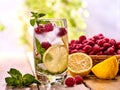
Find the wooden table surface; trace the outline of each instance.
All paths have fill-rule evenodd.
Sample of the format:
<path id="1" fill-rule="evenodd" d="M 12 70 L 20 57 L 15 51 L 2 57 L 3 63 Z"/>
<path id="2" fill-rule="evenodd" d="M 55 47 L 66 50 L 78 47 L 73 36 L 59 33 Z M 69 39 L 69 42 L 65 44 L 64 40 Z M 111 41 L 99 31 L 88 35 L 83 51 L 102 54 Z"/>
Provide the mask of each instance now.
<path id="1" fill-rule="evenodd" d="M 23 53 L 25 54 L 12 53 L 14 54 L 10 53 L 0 53 L 0 90 L 13 90 L 8 88 L 10 87 L 7 87 L 5 81 L 5 77 L 9 76 L 7 72 L 8 70 L 9 72 L 10 68 L 15 68 L 19 70 L 23 74 L 29 73 L 32 74 L 34 73 L 33 68 L 34 68 L 33 65 L 32 58 L 31 54 L 27 54 Z M 116 80 L 105 80 L 97 79 L 94 75 L 90 75 L 84 79 L 84 81 L 91 89 L 92 90 L 120 90 L 120 75 L 116 75 L 118 76 L 114 79 Z M 52 89 L 50 90 L 91 90 L 84 85 L 85 84 L 79 84 L 81 85 L 76 85 L 73 87 L 67 88 L 69 87 L 61 86 L 56 86 L 52 87 Z M 38 90 L 34 85 L 34 87 L 22 89 L 23 90 Z M 42 86 L 40 90 L 46 90 L 48 89 L 43 89 L 43 88 Z M 31 59 L 32 60 L 28 59 L 28 55 L 30 59 L 31 57 Z M 13 89 L 16 90 L 20 90 L 18 89 Z M 32 64 L 32 68 L 31 66 Z"/>

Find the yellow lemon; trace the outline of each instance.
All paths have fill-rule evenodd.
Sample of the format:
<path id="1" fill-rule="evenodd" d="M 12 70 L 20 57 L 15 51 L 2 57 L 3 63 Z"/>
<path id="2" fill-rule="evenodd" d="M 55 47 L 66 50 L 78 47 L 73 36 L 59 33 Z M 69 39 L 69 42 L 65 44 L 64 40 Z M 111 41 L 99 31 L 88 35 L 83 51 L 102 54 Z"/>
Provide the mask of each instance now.
<path id="1" fill-rule="evenodd" d="M 113 56 L 109 58 L 104 60 L 104 61 L 101 62 L 97 64 L 91 69 L 92 71 L 95 75 L 96 76 L 99 78 L 104 79 L 112 79 L 116 77 L 114 76 L 116 76 L 118 72 L 118 67 L 119 69 L 118 65 L 118 61 L 116 57 L 117 56 Z"/>
<path id="2" fill-rule="evenodd" d="M 72 76 L 79 75 L 80 75 L 84 77 L 84 76 L 88 75 L 92 67 L 92 61 L 91 57 L 86 54 L 82 53 L 74 53 L 70 55 L 69 54 L 68 65 L 68 74 L 69 72 Z"/>
<path id="3" fill-rule="evenodd" d="M 49 47 L 45 53 L 44 52 L 43 59 L 43 63 L 48 71 L 52 73 L 61 73 L 66 70 L 68 62 L 68 51 L 65 45 L 54 45 L 50 47 Z"/>

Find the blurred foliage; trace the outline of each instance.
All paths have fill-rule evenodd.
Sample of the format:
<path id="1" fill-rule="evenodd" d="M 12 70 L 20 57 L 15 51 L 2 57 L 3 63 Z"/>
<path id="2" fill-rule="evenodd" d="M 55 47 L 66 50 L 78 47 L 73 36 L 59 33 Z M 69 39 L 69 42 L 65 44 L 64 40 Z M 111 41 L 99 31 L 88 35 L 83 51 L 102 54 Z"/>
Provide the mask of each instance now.
<path id="1" fill-rule="evenodd" d="M 5 26 L 2 24 L 0 24 L 0 31 L 1 31 L 5 30 Z"/>
<path id="2" fill-rule="evenodd" d="M 65 18 L 67 19 L 69 34 L 69 40 L 74 38 L 74 39 L 78 38 L 81 34 L 84 34 L 84 29 L 86 28 L 86 24 L 84 20 L 84 18 L 87 13 L 86 12 L 88 11 L 86 11 L 84 3 L 80 0 L 26 0 L 26 2 L 25 3 L 28 8 L 32 11 L 38 12 L 41 13 L 45 13 L 46 15 L 45 19 L 46 18 Z"/>

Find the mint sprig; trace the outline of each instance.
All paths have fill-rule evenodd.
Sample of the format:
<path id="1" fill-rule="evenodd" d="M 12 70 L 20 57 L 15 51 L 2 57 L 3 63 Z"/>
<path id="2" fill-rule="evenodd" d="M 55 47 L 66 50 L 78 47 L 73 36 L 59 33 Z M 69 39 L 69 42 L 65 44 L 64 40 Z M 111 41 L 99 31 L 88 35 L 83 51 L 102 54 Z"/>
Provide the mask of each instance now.
<path id="1" fill-rule="evenodd" d="M 30 19 L 30 23 L 33 27 L 36 23 L 38 25 L 43 23 L 43 24 L 47 22 L 45 21 L 40 20 L 41 16 L 42 17 L 46 15 L 43 13 L 41 13 L 31 12 L 32 16 L 30 16 L 34 18 Z"/>
<path id="2" fill-rule="evenodd" d="M 41 83 L 37 80 L 36 80 L 34 76 L 30 74 L 26 74 L 22 76 L 21 72 L 13 68 L 11 68 L 9 72 L 8 70 L 8 74 L 10 74 L 10 77 L 6 77 L 5 80 L 8 86 L 21 87 L 23 87 L 28 86 L 33 84 L 34 83 L 39 84 Z"/>

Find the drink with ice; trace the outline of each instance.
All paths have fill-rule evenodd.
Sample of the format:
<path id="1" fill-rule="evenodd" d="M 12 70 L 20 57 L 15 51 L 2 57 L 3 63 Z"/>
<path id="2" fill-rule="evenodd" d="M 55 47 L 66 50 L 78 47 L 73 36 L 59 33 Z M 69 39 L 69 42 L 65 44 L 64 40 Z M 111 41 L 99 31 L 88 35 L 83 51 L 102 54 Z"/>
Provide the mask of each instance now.
<path id="1" fill-rule="evenodd" d="M 68 40 L 67 27 L 66 20 L 64 19 L 41 19 L 41 21 L 42 23 L 37 24 L 34 29 L 34 58 L 35 66 L 36 78 L 42 82 L 44 84 L 55 82 L 55 83 L 60 81 L 60 79 L 64 79 L 66 74 L 67 65 L 68 59 Z"/>

